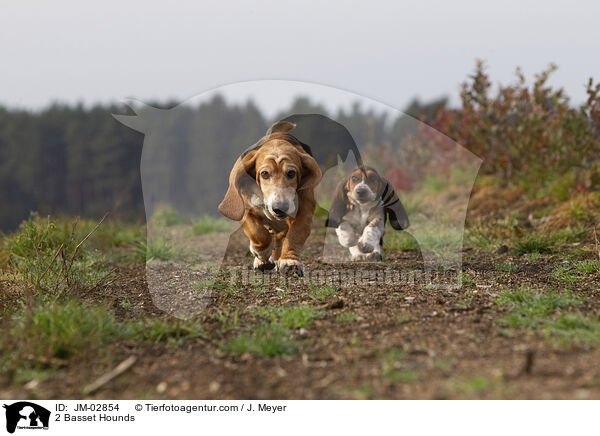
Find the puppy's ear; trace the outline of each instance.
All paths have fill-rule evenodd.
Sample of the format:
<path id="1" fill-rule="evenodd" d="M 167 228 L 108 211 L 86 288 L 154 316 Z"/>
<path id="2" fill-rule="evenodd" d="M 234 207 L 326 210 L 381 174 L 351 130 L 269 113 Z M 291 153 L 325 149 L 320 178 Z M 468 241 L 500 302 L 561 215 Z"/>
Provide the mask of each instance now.
<path id="1" fill-rule="evenodd" d="M 349 201 L 347 196 L 348 192 L 346 186 L 347 179 L 339 183 L 336 189 L 329 211 L 325 226 L 330 227 L 337 228 L 340 224 L 343 218 L 349 210 Z"/>
<path id="2" fill-rule="evenodd" d="M 245 202 L 243 196 L 247 197 L 251 192 L 252 188 L 257 188 L 256 180 L 255 163 L 257 156 L 257 150 L 252 150 L 237 160 L 230 174 L 229 182 L 229 186 L 224 198 L 217 208 L 220 213 L 233 220 L 240 221 L 243 217 L 245 210 Z"/>
<path id="3" fill-rule="evenodd" d="M 389 181 L 382 177 L 383 191 L 381 196 L 383 203 L 384 210 L 390 221 L 391 226 L 396 230 L 403 230 L 409 227 L 410 223 L 406 212 L 400 200 Z"/>
<path id="4" fill-rule="evenodd" d="M 291 130 L 297 125 L 288 121 L 279 121 L 275 123 L 268 129 L 268 130 L 266 134 L 267 136 L 273 133 L 278 132 L 287 132 Z"/>
<path id="5" fill-rule="evenodd" d="M 302 190 L 314 188 L 320 182 L 322 175 L 321 171 L 317 163 L 314 158 L 307 153 L 301 152 L 300 153 L 302 163 L 301 178 L 299 183 L 298 190 Z"/>

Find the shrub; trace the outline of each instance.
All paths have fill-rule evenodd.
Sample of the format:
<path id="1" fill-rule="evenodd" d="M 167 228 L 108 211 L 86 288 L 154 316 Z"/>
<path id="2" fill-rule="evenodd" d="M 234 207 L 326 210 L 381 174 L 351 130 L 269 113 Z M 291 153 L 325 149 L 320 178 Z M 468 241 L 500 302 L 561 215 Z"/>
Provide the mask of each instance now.
<path id="1" fill-rule="evenodd" d="M 46 298 L 55 298 L 61 295 L 65 290 L 74 285 L 93 285 L 108 278 L 111 273 L 103 267 L 95 268 L 98 259 L 86 246 L 87 238 L 99 224 L 89 231 L 78 228 L 78 221 L 68 226 L 66 222 L 57 223 L 49 218 L 43 219 L 33 213 L 30 218 L 22 223 L 14 234 L 5 240 L 6 247 L 9 257 L 9 268 L 14 272 L 12 281 L 18 283 L 38 296 Z"/>
<path id="2" fill-rule="evenodd" d="M 470 81 L 463 84 L 461 94 L 462 108 L 454 110 L 440 109 L 431 124 L 484 159 L 483 173 L 501 175 L 505 180 L 522 181 L 533 188 L 548 185 L 556 191 L 558 182 L 572 181 L 569 190 L 586 190 L 599 187 L 600 137 L 600 84 L 596 84 L 590 79 L 587 85 L 588 100 L 578 108 L 570 106 L 568 98 L 562 89 L 554 89 L 547 83 L 550 76 L 557 68 L 553 65 L 536 76 L 533 85 L 527 84 L 523 73 L 517 68 L 517 82 L 508 86 L 500 85 L 496 94 L 492 95 L 492 84 L 480 60 Z M 566 194 L 562 188 L 556 194 L 565 199 Z"/>

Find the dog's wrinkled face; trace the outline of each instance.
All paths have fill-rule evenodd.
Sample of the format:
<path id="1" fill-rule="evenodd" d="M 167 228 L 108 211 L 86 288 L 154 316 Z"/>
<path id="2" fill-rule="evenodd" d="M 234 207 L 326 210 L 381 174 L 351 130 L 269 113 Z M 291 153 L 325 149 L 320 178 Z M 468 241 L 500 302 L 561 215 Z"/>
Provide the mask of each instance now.
<path id="1" fill-rule="evenodd" d="M 365 167 L 356 169 L 349 178 L 346 183 L 347 194 L 350 200 L 362 204 L 371 202 L 375 200 L 382 187 L 382 180 L 375 170 Z"/>
<path id="2" fill-rule="evenodd" d="M 298 200 L 297 191 L 300 181 L 302 169 L 302 160 L 296 148 L 285 141 L 279 140 L 274 140 L 266 143 L 262 146 L 261 151 L 256 160 L 255 168 L 256 172 L 256 180 L 261 190 L 265 207 L 272 217 L 280 220 L 290 216 L 295 217 L 298 207 Z"/>

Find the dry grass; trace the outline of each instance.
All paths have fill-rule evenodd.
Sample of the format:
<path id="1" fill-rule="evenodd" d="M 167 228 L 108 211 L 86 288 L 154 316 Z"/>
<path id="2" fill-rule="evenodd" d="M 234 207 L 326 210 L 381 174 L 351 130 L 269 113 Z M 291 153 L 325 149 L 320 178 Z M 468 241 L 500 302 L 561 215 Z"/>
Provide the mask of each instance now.
<path id="1" fill-rule="evenodd" d="M 474 216 L 487 216 L 500 213 L 508 207 L 513 207 L 517 204 L 522 201 L 524 193 L 523 189 L 516 187 L 504 187 L 496 185 L 494 186 L 486 186 L 480 187 L 474 191 L 471 197 L 469 205 L 469 215 Z"/>
<path id="2" fill-rule="evenodd" d="M 554 231 L 558 229 L 572 228 L 578 226 L 582 227 L 591 231 L 600 220 L 600 202 L 596 193 L 582 193 L 565 202 L 557 204 L 548 214 L 548 219 L 540 226 L 540 230 L 544 232 Z"/>

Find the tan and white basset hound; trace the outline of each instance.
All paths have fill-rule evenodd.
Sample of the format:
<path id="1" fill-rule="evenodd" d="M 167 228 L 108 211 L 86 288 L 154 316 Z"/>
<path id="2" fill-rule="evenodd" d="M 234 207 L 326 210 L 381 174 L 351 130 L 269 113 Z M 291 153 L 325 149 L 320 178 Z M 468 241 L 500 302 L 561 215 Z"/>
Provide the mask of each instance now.
<path id="1" fill-rule="evenodd" d="M 382 259 L 382 246 L 386 220 L 389 216 L 391 226 L 397 230 L 406 229 L 409 225 L 408 217 L 404 208 L 390 182 L 381 176 L 372 168 L 364 166 L 355 169 L 348 178 L 339 183 L 330 208 L 326 226 L 335 228 L 339 243 L 344 247 L 349 248 L 352 261 L 378 261 Z"/>
<path id="2" fill-rule="evenodd" d="M 311 152 L 310 147 L 288 133 L 296 125 L 286 121 L 280 121 L 271 126 L 264 137 L 244 152 L 236 161 L 230 174 L 228 191 L 218 207 L 219 212 L 230 219 L 241 221 L 241 226 L 250 240 L 250 250 L 254 256 L 254 269 L 267 270 L 276 267 L 281 274 L 292 273 L 303 275 L 303 267 L 299 259 L 302 248 L 311 231 L 313 215 L 316 205 L 314 189 L 321 179 L 321 171 Z"/>

